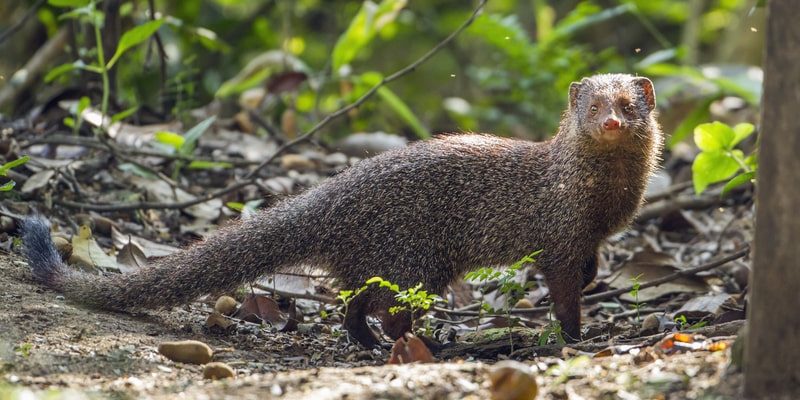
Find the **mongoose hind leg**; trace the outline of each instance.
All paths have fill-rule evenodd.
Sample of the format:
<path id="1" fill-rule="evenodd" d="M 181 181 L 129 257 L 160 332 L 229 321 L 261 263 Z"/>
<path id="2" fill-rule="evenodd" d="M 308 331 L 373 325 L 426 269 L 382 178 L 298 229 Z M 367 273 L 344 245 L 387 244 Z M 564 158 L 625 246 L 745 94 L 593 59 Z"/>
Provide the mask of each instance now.
<path id="1" fill-rule="evenodd" d="M 589 258 L 588 257 L 582 267 L 583 280 L 582 289 L 586 288 L 590 284 L 591 284 L 597 275 L 598 267 L 598 255 L 595 251 Z"/>
<path id="2" fill-rule="evenodd" d="M 371 290 L 367 290 L 352 299 L 347 309 L 343 324 L 349 335 L 364 346 L 368 348 L 373 348 L 380 344 L 379 336 L 370 328 L 367 322 L 367 316 L 370 312 Z"/>

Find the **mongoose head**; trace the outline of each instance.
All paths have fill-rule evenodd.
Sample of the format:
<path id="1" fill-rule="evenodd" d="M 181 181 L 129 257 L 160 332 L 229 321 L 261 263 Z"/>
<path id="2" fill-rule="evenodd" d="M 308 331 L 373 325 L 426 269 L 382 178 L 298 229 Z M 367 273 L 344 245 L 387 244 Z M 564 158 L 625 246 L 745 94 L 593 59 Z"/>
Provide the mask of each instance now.
<path id="1" fill-rule="evenodd" d="M 655 123 L 654 112 L 656 104 L 654 87 L 650 79 L 624 74 L 604 74 L 593 76 L 571 84 L 569 92 L 569 107 L 568 114 L 576 132 L 605 145 L 604 147 L 626 147 L 643 140 L 653 140 L 645 136 L 654 134 L 652 127 Z"/>

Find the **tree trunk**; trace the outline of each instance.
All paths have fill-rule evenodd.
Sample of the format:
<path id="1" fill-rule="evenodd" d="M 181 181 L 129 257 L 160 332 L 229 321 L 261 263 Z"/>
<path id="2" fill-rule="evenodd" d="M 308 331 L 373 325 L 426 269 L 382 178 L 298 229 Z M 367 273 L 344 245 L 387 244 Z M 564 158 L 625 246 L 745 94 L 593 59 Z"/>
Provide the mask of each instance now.
<path id="1" fill-rule="evenodd" d="M 800 108 L 800 4 L 798 0 L 772 0 L 768 2 L 764 70 L 764 86 L 761 117 L 755 245 L 748 315 L 748 336 L 745 357 L 745 393 L 748 397 L 763 398 L 800 398 L 800 216 Z"/>

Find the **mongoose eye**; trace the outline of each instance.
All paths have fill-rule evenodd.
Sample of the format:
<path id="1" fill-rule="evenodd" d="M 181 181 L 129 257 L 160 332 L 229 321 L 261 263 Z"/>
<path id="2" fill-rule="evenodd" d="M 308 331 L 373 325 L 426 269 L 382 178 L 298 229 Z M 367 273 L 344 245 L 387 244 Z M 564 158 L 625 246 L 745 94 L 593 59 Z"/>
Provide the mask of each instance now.
<path id="1" fill-rule="evenodd" d="M 590 111 L 592 115 L 593 115 L 597 114 L 598 110 L 598 107 L 595 105 L 593 105 L 590 107 Z"/>
<path id="2" fill-rule="evenodd" d="M 623 111 L 628 114 L 632 114 L 634 112 L 634 108 L 632 104 L 630 102 L 623 107 Z"/>

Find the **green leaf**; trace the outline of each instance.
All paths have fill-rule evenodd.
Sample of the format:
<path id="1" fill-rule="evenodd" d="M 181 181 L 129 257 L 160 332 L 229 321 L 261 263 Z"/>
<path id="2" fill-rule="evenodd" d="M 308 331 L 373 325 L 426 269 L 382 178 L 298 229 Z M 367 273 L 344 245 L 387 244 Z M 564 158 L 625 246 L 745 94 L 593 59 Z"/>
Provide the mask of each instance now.
<path id="1" fill-rule="evenodd" d="M 132 115 L 138 110 L 138 106 L 134 106 L 113 115 L 111 119 L 111 124 L 113 124 L 121 121 L 127 118 Z"/>
<path id="2" fill-rule="evenodd" d="M 430 132 L 424 127 L 420 121 L 407 105 L 404 101 L 388 88 L 384 86 L 378 89 L 377 93 L 404 122 L 408 124 L 415 133 L 418 138 L 423 139 L 431 138 Z"/>
<path id="3" fill-rule="evenodd" d="M 87 6 L 91 0 L 48 0 L 48 4 L 55 7 L 70 8 L 75 8 Z"/>
<path id="4" fill-rule="evenodd" d="M 697 155 L 692 165 L 693 181 L 695 191 L 699 196 L 710 184 L 726 180 L 735 174 L 739 169 L 739 164 L 721 148 L 717 150 L 704 151 Z"/>
<path id="5" fill-rule="evenodd" d="M 180 153 L 186 155 L 191 154 L 195 147 L 196 143 L 202 134 L 206 132 L 206 131 L 216 119 L 216 116 L 211 116 L 202 121 L 187 131 L 183 136 L 185 140 L 182 146 L 178 149 Z"/>
<path id="6" fill-rule="evenodd" d="M 75 128 L 75 122 L 74 118 L 70 117 L 65 117 L 62 122 L 63 122 L 64 125 L 69 128 Z"/>
<path id="7" fill-rule="evenodd" d="M 731 148 L 731 144 L 735 138 L 735 134 L 732 128 L 726 124 L 716 121 L 715 122 L 702 124 L 698 125 L 694 130 L 694 139 L 697 146 L 704 151 L 711 151 Z"/>
<path id="8" fill-rule="evenodd" d="M 369 279 L 364 283 L 368 284 L 372 284 L 381 282 L 385 281 L 380 277 L 373 277 Z"/>
<path id="9" fill-rule="evenodd" d="M 353 19 L 345 32 L 339 37 L 332 53 L 332 69 L 335 73 L 339 71 L 342 66 L 351 62 L 362 48 L 366 46 L 372 40 L 376 33 L 380 32 L 385 26 L 394 21 L 400 11 L 406 4 L 408 0 L 384 0 L 378 5 L 368 0 L 362 4 L 362 6 L 359 11 Z"/>
<path id="10" fill-rule="evenodd" d="M 749 123 L 740 123 L 733 127 L 734 137 L 731 144 L 731 148 L 736 146 L 739 143 L 751 135 L 754 131 L 754 125 Z"/>
<path id="11" fill-rule="evenodd" d="M 24 164 L 30 160 L 30 157 L 27 155 L 23 155 L 25 156 L 20 157 L 15 160 L 0 165 L 0 176 L 5 176 L 8 170 Z"/>
<path id="12" fill-rule="evenodd" d="M 721 195 L 724 196 L 728 194 L 732 190 L 737 187 L 752 181 L 756 178 L 756 171 L 751 171 L 749 172 L 745 172 L 736 176 L 724 185 Z"/>
<path id="13" fill-rule="evenodd" d="M 15 187 L 16 183 L 15 181 L 11 180 L 0 186 L 0 192 L 6 192 L 11 190 Z"/>
<path id="14" fill-rule="evenodd" d="M 153 20 L 138 26 L 124 33 L 120 39 L 116 52 L 106 65 L 106 69 L 111 69 L 120 57 L 129 49 L 143 42 L 153 35 L 161 26 L 164 21 L 162 20 Z"/>
<path id="15" fill-rule="evenodd" d="M 176 150 L 181 148 L 185 142 L 185 138 L 177 133 L 165 131 L 160 131 L 155 133 L 155 138 L 157 142 L 168 145 L 172 147 Z"/>
<path id="16" fill-rule="evenodd" d="M 233 164 L 226 162 L 202 161 L 195 160 L 189 163 L 188 168 L 191 169 L 211 169 L 220 168 L 225 169 L 232 168 Z"/>
<path id="17" fill-rule="evenodd" d="M 49 83 L 56 79 L 62 75 L 74 70 L 78 68 L 75 63 L 66 63 L 68 64 L 63 64 L 50 70 L 45 76 L 44 79 L 45 83 Z"/>
<path id="18" fill-rule="evenodd" d="M 80 115 L 84 110 L 90 106 L 91 101 L 88 97 L 84 96 L 82 96 L 79 100 L 78 105 L 77 103 L 76 115 Z"/>
<path id="19" fill-rule="evenodd" d="M 227 201 L 226 206 L 232 210 L 239 212 L 241 212 L 244 208 L 244 203 L 238 202 L 228 202 Z"/>

